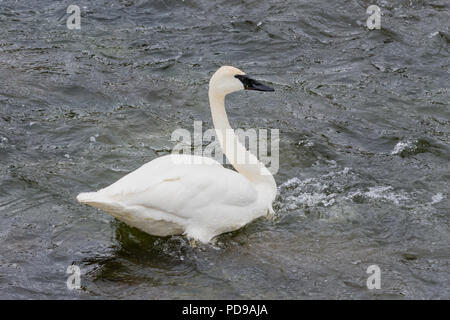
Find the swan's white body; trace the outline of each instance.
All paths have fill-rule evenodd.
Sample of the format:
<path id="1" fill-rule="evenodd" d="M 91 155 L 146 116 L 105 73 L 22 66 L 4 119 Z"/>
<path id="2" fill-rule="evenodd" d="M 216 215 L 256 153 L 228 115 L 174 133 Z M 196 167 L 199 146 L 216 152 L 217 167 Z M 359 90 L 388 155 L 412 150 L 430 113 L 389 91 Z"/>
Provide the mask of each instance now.
<path id="1" fill-rule="evenodd" d="M 126 223 L 152 235 L 162 236 L 182 234 L 205 243 L 220 234 L 238 229 L 255 219 L 273 212 L 272 203 L 276 195 L 276 184 L 274 178 L 261 162 L 260 162 L 239 143 L 230 126 L 226 115 L 224 99 L 226 94 L 244 89 L 243 84 L 233 75 L 245 73 L 233 67 L 221 67 L 212 77 L 210 83 L 209 96 L 214 126 L 223 150 L 228 159 L 238 172 L 225 168 L 215 160 L 206 157 L 174 154 L 161 157 L 149 162 L 111 185 L 97 192 L 79 193 L 77 200 L 103 210 Z M 236 161 L 243 153 L 251 160 L 241 164 Z"/>

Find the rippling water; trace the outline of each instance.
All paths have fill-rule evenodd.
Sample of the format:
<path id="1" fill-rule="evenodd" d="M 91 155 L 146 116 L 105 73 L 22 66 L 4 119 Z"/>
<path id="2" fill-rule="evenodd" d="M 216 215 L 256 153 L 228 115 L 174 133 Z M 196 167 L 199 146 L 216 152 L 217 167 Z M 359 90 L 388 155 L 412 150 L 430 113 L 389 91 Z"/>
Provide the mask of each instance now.
<path id="1" fill-rule="evenodd" d="M 431 298 L 450 299 L 449 159 L 450 39 L 448 1 L 364 1 L 360 0 L 316 1 L 216 1 L 167 0 L 75 1 L 81 7 L 81 30 L 66 29 L 67 8 L 73 1 L 24 1 L 2 0 L 0 10 L 0 298 L 121 298 L 144 299 L 175 298 L 272 298 L 276 299 L 347 298 Z M 280 128 L 280 170 L 275 177 L 279 187 L 275 220 L 261 219 L 236 232 L 220 236 L 215 245 L 191 247 L 184 237 L 155 238 L 136 230 L 95 209 L 76 203 L 75 196 L 80 192 L 105 187 L 132 170 L 172 149 L 171 133 L 178 128 L 193 129 L 193 120 L 204 120 L 204 129 L 212 126 L 207 98 L 208 77 L 222 64 L 236 66 L 276 87 L 271 94 L 239 93 L 227 99 L 230 122 L 236 128 Z M 72 264 L 80 265 L 83 290 L 67 290 L 65 269 Z M 381 30 L 366 29 L 366 8 L 373 3 L 381 7 Z M 376 263 L 381 269 L 381 290 L 368 290 L 366 268 Z"/>

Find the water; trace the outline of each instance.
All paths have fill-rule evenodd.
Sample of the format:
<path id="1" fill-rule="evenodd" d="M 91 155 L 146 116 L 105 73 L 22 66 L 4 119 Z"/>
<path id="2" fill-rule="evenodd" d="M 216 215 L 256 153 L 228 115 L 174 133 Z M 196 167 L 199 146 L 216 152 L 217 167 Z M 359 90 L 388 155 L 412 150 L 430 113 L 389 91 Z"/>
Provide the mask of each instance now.
<path id="1" fill-rule="evenodd" d="M 288 1 L 243 1 L 169 0 L 77 1 L 82 13 L 80 30 L 66 29 L 67 7 L 72 1 L 2 1 L 0 10 L 0 297 L 34 299 L 56 298 L 73 299 L 247 298 L 278 299 L 382 299 L 450 299 L 449 157 L 449 6 L 448 1 Z M 261 219 L 236 232 L 220 236 L 215 245 L 192 247 L 184 237 L 156 238 L 138 231 L 95 209 L 77 203 L 75 197 L 79 192 L 103 188 L 144 163 L 172 150 L 171 132 L 180 127 L 193 131 L 193 121 L 203 121 L 205 130 L 212 127 L 207 98 L 208 77 L 221 65 L 234 65 L 275 87 L 275 93 L 242 92 L 227 99 L 230 122 L 236 128 L 280 128 L 280 169 L 275 177 L 280 191 L 274 206 L 278 216 L 273 220 Z M 82 290 L 67 290 L 65 269 L 73 263 L 81 267 Z M 367 30 L 365 9 L 373 3 L 381 7 L 381 30 Z M 366 269 L 375 263 L 381 270 L 381 290 L 368 290 Z"/>

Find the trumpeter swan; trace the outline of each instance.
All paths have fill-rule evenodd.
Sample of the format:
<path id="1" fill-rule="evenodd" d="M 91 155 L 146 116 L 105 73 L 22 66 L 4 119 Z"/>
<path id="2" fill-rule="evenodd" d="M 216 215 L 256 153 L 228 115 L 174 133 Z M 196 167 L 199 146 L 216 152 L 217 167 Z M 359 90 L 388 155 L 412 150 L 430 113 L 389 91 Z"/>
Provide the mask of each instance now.
<path id="1" fill-rule="evenodd" d="M 221 66 L 209 81 L 209 98 L 212 117 L 217 137 L 224 153 L 237 172 L 223 167 L 220 163 L 210 158 L 192 155 L 171 154 L 154 159 L 105 188 L 95 192 L 80 193 L 77 197 L 78 201 L 103 210 L 126 223 L 152 235 L 163 236 L 183 234 L 190 238 L 206 243 L 219 234 L 239 229 L 253 220 L 272 212 L 272 203 L 275 198 L 277 190 L 275 180 L 267 168 L 239 142 L 229 123 L 225 108 L 225 96 L 230 93 L 241 90 L 274 91 L 270 87 L 250 78 L 243 72 L 231 66 Z M 243 159 L 244 154 L 245 162 L 236 159 Z"/>

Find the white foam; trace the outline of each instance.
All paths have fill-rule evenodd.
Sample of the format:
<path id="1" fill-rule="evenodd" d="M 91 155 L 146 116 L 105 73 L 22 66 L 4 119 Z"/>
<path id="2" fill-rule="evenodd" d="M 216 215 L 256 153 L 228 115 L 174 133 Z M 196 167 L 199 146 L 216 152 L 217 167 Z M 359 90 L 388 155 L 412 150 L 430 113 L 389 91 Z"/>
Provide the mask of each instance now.
<path id="1" fill-rule="evenodd" d="M 428 36 L 428 38 L 431 38 L 439 34 L 439 31 L 435 31 L 437 32 L 430 33 Z"/>
<path id="2" fill-rule="evenodd" d="M 395 155 L 399 154 L 403 151 L 408 147 L 411 145 L 407 142 L 399 141 L 395 146 L 392 152 L 391 151 L 391 155 Z"/>
<path id="3" fill-rule="evenodd" d="M 431 204 L 439 203 L 440 202 L 445 198 L 443 194 L 441 193 L 437 193 L 436 195 L 432 196 L 432 200 Z"/>
<path id="4" fill-rule="evenodd" d="M 374 187 L 370 187 L 368 191 L 364 192 L 359 190 L 349 193 L 348 198 L 352 198 L 356 196 L 360 196 L 375 200 L 383 200 L 392 202 L 397 205 L 399 205 L 401 201 L 409 200 L 409 197 L 402 193 L 396 193 L 392 192 L 393 186 L 376 186 Z"/>
<path id="5" fill-rule="evenodd" d="M 279 196 L 277 206 L 280 212 L 301 209 L 315 209 L 321 211 L 321 217 L 327 219 L 350 219 L 356 215 L 354 206 L 355 202 L 360 202 L 354 197 L 361 198 L 364 202 L 371 201 L 381 201 L 391 203 L 397 206 L 406 205 L 411 198 L 411 195 L 402 190 L 395 190 L 393 186 L 387 185 L 377 185 L 365 188 L 357 187 L 356 181 L 360 180 L 357 173 L 351 168 L 347 167 L 341 168 L 336 161 L 324 160 L 318 160 L 317 165 L 323 166 L 325 163 L 329 169 L 327 173 L 309 178 L 294 177 L 279 185 Z M 402 143 L 397 147 L 399 152 L 405 146 L 411 145 Z M 306 215 L 302 210 L 298 210 L 295 214 Z M 436 196 L 433 200 L 440 201 L 440 197 Z"/>
<path id="6" fill-rule="evenodd" d="M 419 141 L 412 139 L 408 139 L 405 141 L 401 141 L 397 143 L 391 153 L 391 155 L 396 155 L 400 154 L 405 151 L 415 151 L 413 150 L 417 149 L 417 142 Z"/>

